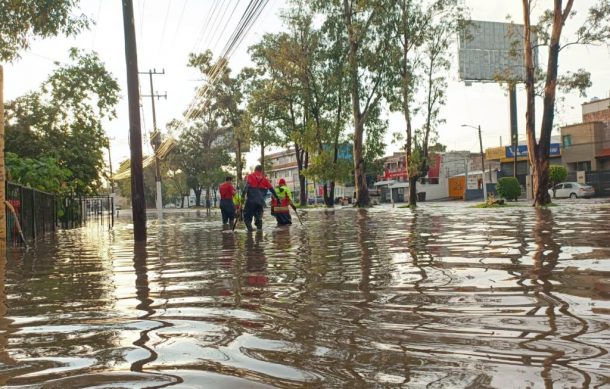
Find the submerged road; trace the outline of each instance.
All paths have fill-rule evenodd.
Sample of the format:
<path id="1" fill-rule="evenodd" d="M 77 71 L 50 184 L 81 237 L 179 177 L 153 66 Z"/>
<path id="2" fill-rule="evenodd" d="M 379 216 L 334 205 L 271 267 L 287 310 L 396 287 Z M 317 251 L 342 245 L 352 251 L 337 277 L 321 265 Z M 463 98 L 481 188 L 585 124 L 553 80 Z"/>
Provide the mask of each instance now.
<path id="1" fill-rule="evenodd" d="M 610 202 L 568 201 L 547 210 L 524 207 L 486 210 L 455 203 L 422 203 L 418 210 L 379 207 L 361 211 L 350 208 L 303 211 L 304 226 L 277 228 L 267 214 L 263 232 L 223 231 L 217 214 L 168 212 L 162 223 L 150 219 L 148 245 L 133 245 L 130 221 L 121 217 L 113 229 L 98 224 L 55 234 L 26 252 L 11 250 L 0 287 L 0 299 L 5 306 L 0 312 L 0 385 L 48 387 L 354 387 L 393 386 L 415 388 L 483 387 L 487 388 L 602 387 L 610 384 Z"/>

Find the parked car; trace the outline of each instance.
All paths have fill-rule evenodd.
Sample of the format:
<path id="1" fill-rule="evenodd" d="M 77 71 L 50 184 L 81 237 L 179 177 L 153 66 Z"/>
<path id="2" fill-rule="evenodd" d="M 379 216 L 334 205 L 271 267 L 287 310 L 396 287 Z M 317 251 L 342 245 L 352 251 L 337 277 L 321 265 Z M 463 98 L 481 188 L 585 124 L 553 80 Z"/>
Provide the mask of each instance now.
<path id="1" fill-rule="evenodd" d="M 553 198 L 553 190 L 555 190 L 555 198 L 589 198 L 595 195 L 595 189 L 590 185 L 586 184 L 582 184 L 575 182 L 566 182 L 558 184 L 553 188 L 549 189 L 549 193 Z"/>

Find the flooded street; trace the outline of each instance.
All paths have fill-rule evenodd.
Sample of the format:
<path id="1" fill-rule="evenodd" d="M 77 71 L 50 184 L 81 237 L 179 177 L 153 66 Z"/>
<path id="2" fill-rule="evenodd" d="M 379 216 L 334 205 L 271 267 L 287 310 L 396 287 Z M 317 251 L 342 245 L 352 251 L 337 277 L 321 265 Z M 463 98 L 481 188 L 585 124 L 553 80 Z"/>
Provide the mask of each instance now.
<path id="1" fill-rule="evenodd" d="M 60 232 L 26 252 L 12 250 L 7 261 L 0 297 L 5 303 L 0 310 L 0 385 L 54 388 L 101 387 L 355 387 L 394 386 L 414 388 L 518 388 L 609 387 L 610 378 L 610 203 L 589 201 L 565 202 L 548 210 L 525 207 L 498 209 L 473 209 L 462 203 L 426 203 L 416 210 L 381 207 L 360 211 L 350 208 L 304 211 L 305 227 L 276 228 L 267 211 L 264 230 L 258 233 L 221 231 L 220 215 L 208 218 L 205 213 L 167 214 L 162 224 L 150 220 L 148 246 L 134 246 L 128 219 L 120 218 L 112 231 L 106 226 L 91 225 L 81 229 Z"/>

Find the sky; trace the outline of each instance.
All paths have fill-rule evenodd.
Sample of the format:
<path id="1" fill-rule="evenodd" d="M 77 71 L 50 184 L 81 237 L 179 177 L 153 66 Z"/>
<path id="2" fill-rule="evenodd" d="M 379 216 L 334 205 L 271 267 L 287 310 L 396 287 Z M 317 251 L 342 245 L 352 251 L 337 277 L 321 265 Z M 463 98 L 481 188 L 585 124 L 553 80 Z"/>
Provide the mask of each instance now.
<path id="1" fill-rule="evenodd" d="M 155 100 L 157 124 L 163 131 L 166 123 L 175 118 L 180 118 L 192 99 L 201 75 L 186 66 L 188 53 L 212 49 L 217 56 L 232 33 L 247 5 L 246 0 L 134 0 L 134 9 L 139 71 L 144 72 L 154 69 L 165 74 L 154 76 L 154 93 L 167 94 L 167 99 Z M 70 46 L 97 52 L 109 71 L 117 78 L 122 89 L 120 102 L 117 108 L 117 118 L 104 125 L 111 142 L 111 154 L 115 170 L 120 161 L 129 158 L 128 134 L 129 130 L 124 42 L 121 0 L 81 0 L 81 11 L 95 21 L 95 26 L 75 37 L 60 37 L 32 42 L 30 49 L 22 53 L 22 58 L 5 66 L 5 99 L 10 100 L 37 88 L 55 68 L 55 62 L 66 62 Z M 439 142 L 447 145 L 449 150 L 464 150 L 479 151 L 477 132 L 461 125 L 481 126 L 484 147 L 500 146 L 500 138 L 506 146 L 510 134 L 508 93 L 499 85 L 494 83 L 466 85 L 458 79 L 456 48 L 449 80 L 446 105 L 440 114 L 447 121 L 439 127 Z M 575 93 L 569 95 L 555 120 L 560 125 L 578 123 L 581 117 L 580 105 L 594 97 L 610 97 L 610 48 L 606 46 L 591 47 L 571 46 L 560 54 L 560 73 L 584 68 L 591 72 L 593 84 L 584 98 Z M 259 41 L 264 34 L 284 30 L 279 15 L 284 4 L 283 0 L 271 0 L 230 59 L 230 67 L 235 71 L 251 64 L 246 48 Z M 517 24 L 522 18 L 520 2 L 503 0 L 461 0 L 469 8 L 472 19 L 505 22 L 509 14 Z M 153 153 L 147 138 L 152 126 L 151 98 L 142 98 L 142 128 L 145 154 Z M 400 114 L 390 114 L 386 155 L 401 148 L 399 144 L 392 144 L 392 133 L 405 130 L 404 120 Z M 594 0 L 576 1 L 577 17 L 566 24 L 565 37 L 573 32 Z M 519 135 L 524 140 L 525 94 L 522 86 L 517 88 Z M 149 75 L 141 75 L 140 80 L 141 94 L 150 94 Z M 253 148 L 247 157 L 247 166 L 251 168 L 256 162 L 259 151 Z"/>

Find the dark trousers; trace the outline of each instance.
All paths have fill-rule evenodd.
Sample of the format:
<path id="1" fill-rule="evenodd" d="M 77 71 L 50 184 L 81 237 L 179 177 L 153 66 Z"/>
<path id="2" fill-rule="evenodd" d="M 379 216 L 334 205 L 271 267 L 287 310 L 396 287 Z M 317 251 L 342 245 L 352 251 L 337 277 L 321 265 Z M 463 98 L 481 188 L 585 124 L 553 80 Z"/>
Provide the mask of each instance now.
<path id="1" fill-rule="evenodd" d="M 234 204 L 232 199 L 221 199 L 220 202 L 220 206 L 223 224 L 227 224 L 227 222 L 232 222 L 235 218 L 235 211 Z"/>
<path id="2" fill-rule="evenodd" d="M 253 229 L 252 228 L 252 220 L 254 217 L 256 227 L 259 229 L 262 229 L 262 225 L 263 205 L 252 202 L 247 201 L 244 208 L 244 222 L 249 230 Z"/>
<path id="3" fill-rule="evenodd" d="M 275 213 L 274 215 L 277 221 L 278 225 L 290 225 L 292 224 L 291 215 L 288 213 Z"/>

